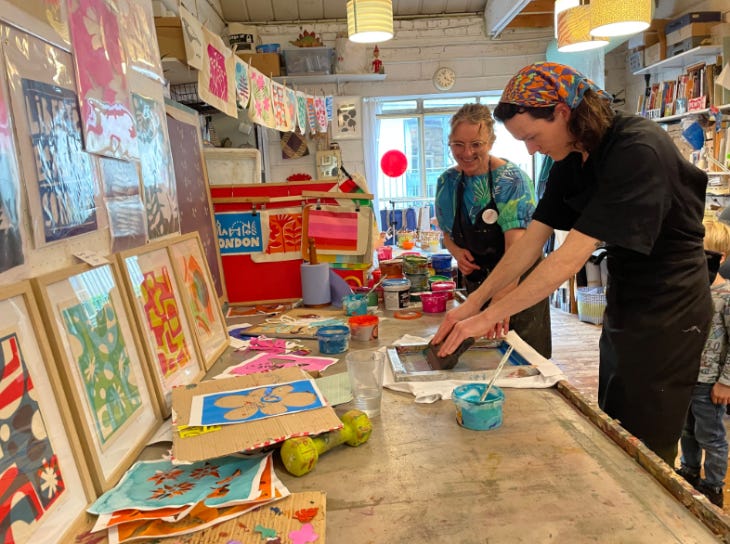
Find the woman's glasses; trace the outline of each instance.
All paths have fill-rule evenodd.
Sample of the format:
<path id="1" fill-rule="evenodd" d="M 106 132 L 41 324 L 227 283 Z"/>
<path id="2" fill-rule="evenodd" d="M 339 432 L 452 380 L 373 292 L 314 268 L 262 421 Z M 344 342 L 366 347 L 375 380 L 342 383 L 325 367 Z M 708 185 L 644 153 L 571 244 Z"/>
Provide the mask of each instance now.
<path id="1" fill-rule="evenodd" d="M 457 142 L 450 142 L 449 146 L 454 154 L 462 153 L 468 148 L 471 152 L 475 153 L 479 153 L 483 151 L 487 148 L 487 143 L 483 141 L 475 141 L 468 143 L 461 142 L 455 141 Z"/>

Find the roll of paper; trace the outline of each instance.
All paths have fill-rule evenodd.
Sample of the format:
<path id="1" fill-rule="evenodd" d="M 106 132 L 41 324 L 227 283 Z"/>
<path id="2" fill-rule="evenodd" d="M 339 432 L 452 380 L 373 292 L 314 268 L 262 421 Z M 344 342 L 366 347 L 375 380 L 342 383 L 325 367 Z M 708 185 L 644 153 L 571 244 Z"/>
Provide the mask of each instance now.
<path id="1" fill-rule="evenodd" d="M 301 276 L 303 305 L 309 306 L 329 304 L 331 300 L 329 270 L 329 263 L 312 264 L 304 263 L 301 266 Z"/>

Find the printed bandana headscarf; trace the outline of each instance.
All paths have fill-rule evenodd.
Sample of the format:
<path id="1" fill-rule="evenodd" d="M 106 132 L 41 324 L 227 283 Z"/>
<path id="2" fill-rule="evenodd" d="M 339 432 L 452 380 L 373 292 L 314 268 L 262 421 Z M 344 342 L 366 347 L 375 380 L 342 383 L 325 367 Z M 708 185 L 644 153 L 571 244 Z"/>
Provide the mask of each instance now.
<path id="1" fill-rule="evenodd" d="M 590 89 L 597 93 L 603 98 L 612 101 L 612 97 L 580 72 L 568 66 L 552 62 L 538 62 L 523 68 L 510 80 L 503 92 L 499 101 L 526 107 L 549 107 L 563 101 L 573 110 L 581 102 L 586 91 Z"/>

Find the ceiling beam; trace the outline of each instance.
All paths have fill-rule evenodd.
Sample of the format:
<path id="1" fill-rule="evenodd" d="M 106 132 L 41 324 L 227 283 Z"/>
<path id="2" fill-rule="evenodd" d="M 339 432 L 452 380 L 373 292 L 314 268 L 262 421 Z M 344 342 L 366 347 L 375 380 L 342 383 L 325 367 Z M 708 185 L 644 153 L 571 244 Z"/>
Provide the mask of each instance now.
<path id="1" fill-rule="evenodd" d="M 499 36 L 506 27 L 530 2 L 530 0 L 487 0 L 486 6 L 484 14 L 486 25 L 486 31 L 488 35 L 493 38 Z"/>

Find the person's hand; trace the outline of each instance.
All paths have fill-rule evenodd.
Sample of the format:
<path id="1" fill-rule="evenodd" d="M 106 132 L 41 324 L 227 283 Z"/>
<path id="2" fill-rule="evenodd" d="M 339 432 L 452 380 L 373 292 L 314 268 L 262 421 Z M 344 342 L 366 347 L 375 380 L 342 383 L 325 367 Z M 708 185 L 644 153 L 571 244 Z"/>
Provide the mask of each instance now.
<path id="1" fill-rule="evenodd" d="M 451 321 L 451 316 L 448 315 L 431 342 L 435 344 L 443 342 L 437 355 L 440 357 L 444 357 L 454 352 L 465 339 L 469 337 L 477 339 L 485 336 L 494 338 L 497 334 L 496 326 L 501 323 L 490 317 L 489 308 L 480 313 L 455 322 Z"/>
<path id="2" fill-rule="evenodd" d="M 715 404 L 721 404 L 725 405 L 730 404 L 730 386 L 722 384 L 718 382 L 714 384 L 714 385 L 711 391 L 711 401 Z"/>
<path id="3" fill-rule="evenodd" d="M 431 341 L 434 344 L 441 342 L 450 332 L 455 324 L 462 320 L 479 313 L 480 307 L 473 297 L 468 297 L 464 302 L 447 312 L 445 317 Z"/>
<path id="4" fill-rule="evenodd" d="M 479 265 L 475 263 L 475 259 L 469 250 L 458 247 L 453 252 L 453 256 L 457 262 L 457 266 L 461 273 L 466 276 L 479 269 Z"/>

